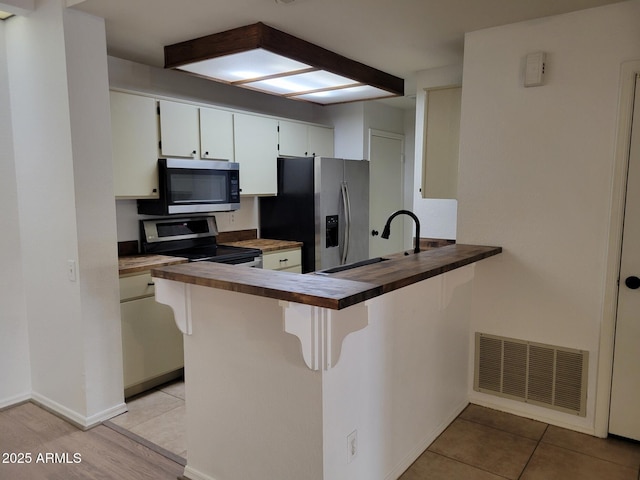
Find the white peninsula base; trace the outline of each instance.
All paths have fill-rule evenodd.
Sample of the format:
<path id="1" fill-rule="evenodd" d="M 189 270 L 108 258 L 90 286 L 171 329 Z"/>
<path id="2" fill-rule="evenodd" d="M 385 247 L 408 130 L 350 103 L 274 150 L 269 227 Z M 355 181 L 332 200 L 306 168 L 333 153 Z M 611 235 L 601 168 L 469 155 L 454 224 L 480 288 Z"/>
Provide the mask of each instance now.
<path id="1" fill-rule="evenodd" d="M 191 480 L 396 480 L 468 403 L 469 325 L 474 264 L 468 265 L 337 311 L 156 277 L 156 300 L 171 306 L 184 336 L 187 425 L 187 464 L 184 475 Z"/>

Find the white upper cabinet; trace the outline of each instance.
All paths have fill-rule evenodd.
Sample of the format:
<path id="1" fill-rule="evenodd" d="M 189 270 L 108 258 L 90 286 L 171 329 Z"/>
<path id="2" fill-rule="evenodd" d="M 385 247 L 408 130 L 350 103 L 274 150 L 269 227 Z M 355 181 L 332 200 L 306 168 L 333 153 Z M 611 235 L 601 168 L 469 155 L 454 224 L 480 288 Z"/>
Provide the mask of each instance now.
<path id="1" fill-rule="evenodd" d="M 277 185 L 276 170 L 278 151 L 277 145 L 278 141 L 277 129 L 278 121 L 271 118 L 237 113 L 233 115 L 234 123 L 234 139 L 235 161 L 240 163 L 240 186 L 242 195 L 272 195 L 277 193 Z"/>
<path id="2" fill-rule="evenodd" d="M 310 125 L 308 128 L 308 135 L 309 141 L 308 146 L 309 156 L 334 157 L 334 132 L 333 128 L 316 126 Z"/>
<path id="3" fill-rule="evenodd" d="M 111 117 L 113 142 L 115 197 L 120 198 L 158 198 L 158 178 L 157 161 L 159 157 L 229 160 L 240 163 L 240 185 L 242 195 L 273 195 L 277 193 L 277 159 L 279 155 L 292 156 L 315 156 L 334 157 L 334 133 L 332 128 L 221 109 L 140 95 L 111 91 Z"/>
<path id="4" fill-rule="evenodd" d="M 200 146 L 201 158 L 206 159 L 229 160 L 234 161 L 234 142 L 233 119 L 233 113 L 228 111 L 203 107 L 199 107 L 200 129 Z"/>
<path id="5" fill-rule="evenodd" d="M 158 176 L 157 172 L 158 144 L 157 101 L 153 98 L 112 91 L 110 95 L 112 140 L 114 179 L 114 193 L 117 198 L 158 198 Z"/>
<path id="6" fill-rule="evenodd" d="M 165 157 L 171 157 L 205 159 L 233 160 L 234 156 L 233 131 L 233 113 L 228 111 L 163 100 L 160 103 L 160 121 L 161 155 Z"/>
<path id="7" fill-rule="evenodd" d="M 334 137 L 333 128 L 310 125 L 298 122 L 279 120 L 279 154 L 282 156 L 298 156 L 303 157 L 318 156 L 333 157 L 334 153 Z"/>
<path id="8" fill-rule="evenodd" d="M 278 129 L 279 155 L 292 156 L 304 157 L 308 155 L 308 128 L 306 124 L 281 120 L 280 119 Z"/>
<path id="9" fill-rule="evenodd" d="M 455 199 L 457 195 L 460 120 L 461 116 L 461 87 L 446 87 L 427 90 L 425 102 L 425 135 L 423 158 L 422 198 Z"/>
<path id="10" fill-rule="evenodd" d="M 160 150 L 163 157 L 200 158 L 199 149 L 199 111 L 198 106 L 170 101 L 161 100 L 159 103 L 160 109 L 160 130 L 161 146 Z"/>

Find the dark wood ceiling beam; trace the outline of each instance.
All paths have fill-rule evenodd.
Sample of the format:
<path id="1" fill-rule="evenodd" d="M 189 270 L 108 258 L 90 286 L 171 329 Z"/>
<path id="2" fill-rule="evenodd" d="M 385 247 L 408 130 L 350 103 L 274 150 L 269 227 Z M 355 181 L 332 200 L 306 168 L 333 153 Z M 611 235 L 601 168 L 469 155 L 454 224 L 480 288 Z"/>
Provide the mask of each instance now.
<path id="1" fill-rule="evenodd" d="M 187 64 L 254 49 L 261 48 L 327 71 L 354 79 L 359 82 L 379 88 L 397 95 L 404 95 L 404 80 L 333 52 L 268 26 L 260 22 L 255 24 L 230 30 L 167 46 L 164 47 L 165 61 L 165 68 L 178 68 Z"/>

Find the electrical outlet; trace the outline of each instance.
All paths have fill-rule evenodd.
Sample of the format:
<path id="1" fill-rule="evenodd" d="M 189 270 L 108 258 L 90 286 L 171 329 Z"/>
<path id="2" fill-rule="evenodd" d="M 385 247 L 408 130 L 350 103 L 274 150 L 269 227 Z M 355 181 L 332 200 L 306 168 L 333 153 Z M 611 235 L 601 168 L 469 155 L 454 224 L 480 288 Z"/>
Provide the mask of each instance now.
<path id="1" fill-rule="evenodd" d="M 355 430 L 347 436 L 347 446 L 348 450 L 347 455 L 347 463 L 351 463 L 357 455 L 358 451 L 358 447 L 357 430 Z"/>

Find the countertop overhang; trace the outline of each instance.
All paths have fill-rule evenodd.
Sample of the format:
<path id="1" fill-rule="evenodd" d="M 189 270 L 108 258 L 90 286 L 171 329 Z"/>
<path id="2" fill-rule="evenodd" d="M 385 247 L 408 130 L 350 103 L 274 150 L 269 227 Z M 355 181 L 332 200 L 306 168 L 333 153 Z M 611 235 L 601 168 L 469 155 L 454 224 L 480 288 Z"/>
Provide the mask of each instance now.
<path id="1" fill-rule="evenodd" d="M 408 255 L 402 253 L 386 256 L 389 260 L 327 275 L 303 274 L 240 267 L 212 262 L 197 262 L 154 268 L 151 273 L 154 277 L 186 283 L 332 309 L 339 310 L 387 293 L 501 253 L 502 247 L 456 244 Z"/>

